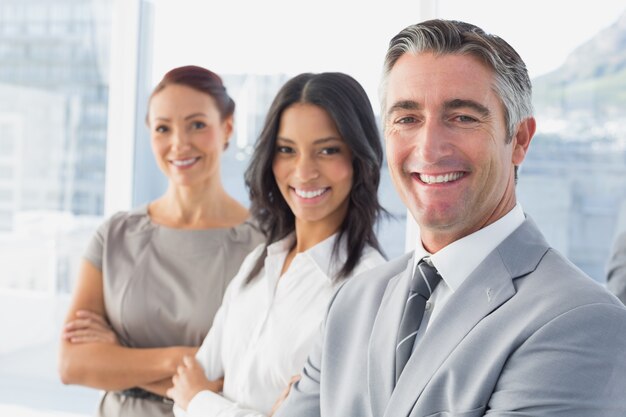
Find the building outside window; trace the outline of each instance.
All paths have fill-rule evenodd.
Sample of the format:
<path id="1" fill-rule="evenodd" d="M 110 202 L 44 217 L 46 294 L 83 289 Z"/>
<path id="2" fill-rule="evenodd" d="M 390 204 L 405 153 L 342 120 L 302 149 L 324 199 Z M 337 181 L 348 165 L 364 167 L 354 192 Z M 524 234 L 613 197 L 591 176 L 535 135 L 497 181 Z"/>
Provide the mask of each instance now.
<path id="1" fill-rule="evenodd" d="M 55 410 L 80 411 L 92 406 L 97 394 L 88 389 L 61 387 L 56 374 L 56 347 L 61 322 L 84 246 L 103 216 L 107 126 L 109 55 L 112 0 L 2 0 L 0 8 L 0 266 L 0 415 L 20 415 L 18 410 L 1 408 L 10 404 Z M 67 394 L 74 394 L 75 400 L 69 403 Z"/>

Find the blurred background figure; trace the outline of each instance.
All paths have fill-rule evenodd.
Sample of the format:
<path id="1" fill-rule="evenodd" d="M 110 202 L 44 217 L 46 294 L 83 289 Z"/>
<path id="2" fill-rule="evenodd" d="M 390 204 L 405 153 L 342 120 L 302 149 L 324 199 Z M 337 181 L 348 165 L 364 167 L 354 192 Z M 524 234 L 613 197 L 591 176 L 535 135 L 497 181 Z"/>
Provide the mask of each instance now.
<path id="1" fill-rule="evenodd" d="M 151 133 L 151 144 L 157 164 L 169 180 L 167 191 L 159 198 L 133 211 L 116 213 L 100 227 L 87 248 L 63 332 L 60 353 L 60 376 L 65 384 L 78 384 L 105 390 L 98 411 L 100 416 L 172 416 L 172 401 L 164 397 L 176 368 L 185 355 L 193 355 L 209 330 L 226 288 L 246 255 L 262 241 L 262 233 L 249 219 L 248 211 L 224 190 L 220 176 L 220 159 L 232 133 L 234 105 L 218 75 L 202 67 L 186 66 L 169 71 L 150 96 L 147 123 Z"/>
<path id="2" fill-rule="evenodd" d="M 626 305 L 626 232 L 621 232 L 615 241 L 607 268 L 607 287 L 612 292 Z"/>

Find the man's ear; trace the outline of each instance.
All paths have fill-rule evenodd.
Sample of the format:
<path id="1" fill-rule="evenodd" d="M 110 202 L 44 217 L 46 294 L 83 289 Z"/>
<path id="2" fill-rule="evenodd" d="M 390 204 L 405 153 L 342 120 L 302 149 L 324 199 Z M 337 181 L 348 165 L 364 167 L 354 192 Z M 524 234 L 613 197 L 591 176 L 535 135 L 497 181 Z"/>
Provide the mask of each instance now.
<path id="1" fill-rule="evenodd" d="M 536 130 L 536 122 L 533 117 L 529 117 L 520 123 L 512 141 L 513 150 L 512 155 L 512 161 L 513 165 L 518 166 L 524 161 L 528 148 Z"/>

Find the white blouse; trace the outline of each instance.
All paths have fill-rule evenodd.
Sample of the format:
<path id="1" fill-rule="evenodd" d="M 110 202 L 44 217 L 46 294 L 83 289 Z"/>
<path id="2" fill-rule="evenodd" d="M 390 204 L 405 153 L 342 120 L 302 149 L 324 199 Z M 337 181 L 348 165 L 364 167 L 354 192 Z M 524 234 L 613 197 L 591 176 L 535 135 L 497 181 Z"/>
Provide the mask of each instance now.
<path id="1" fill-rule="evenodd" d="M 295 240 L 295 234 L 268 246 L 264 267 L 253 281 L 246 285 L 244 282 L 263 249 L 263 244 L 256 248 L 244 261 L 238 273 L 229 285 L 211 328 L 196 356 L 210 381 L 225 376 L 222 395 L 207 391 L 200 391 L 190 402 L 186 414 L 180 407 L 174 406 L 175 416 L 211 416 L 230 417 L 267 415 L 283 390 L 288 386 L 291 377 L 300 373 L 315 339 L 319 334 L 329 301 L 337 286 L 332 279 L 342 266 L 346 256 L 345 249 L 341 250 L 337 259 L 331 259 L 336 234 L 303 253 L 298 253 L 282 277 L 280 275 L 286 257 Z M 351 277 L 386 262 L 380 253 L 367 245 L 359 262 Z"/>

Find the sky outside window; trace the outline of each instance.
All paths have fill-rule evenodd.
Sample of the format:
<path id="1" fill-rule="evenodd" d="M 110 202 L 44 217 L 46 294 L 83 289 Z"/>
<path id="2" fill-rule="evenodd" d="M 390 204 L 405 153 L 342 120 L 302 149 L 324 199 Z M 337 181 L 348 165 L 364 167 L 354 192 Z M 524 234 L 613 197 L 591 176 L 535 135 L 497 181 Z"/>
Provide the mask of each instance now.
<path id="1" fill-rule="evenodd" d="M 154 77 L 155 81 L 172 67 L 192 63 L 208 67 L 219 73 L 284 73 L 292 75 L 302 72 L 341 71 L 351 74 L 365 86 L 371 99 L 377 103 L 377 88 L 388 41 L 403 28 L 420 20 L 420 2 L 402 0 L 368 3 L 349 1 L 322 0 L 312 3 L 303 3 L 281 0 L 230 2 L 215 3 L 190 0 L 155 0 Z M 525 60 L 532 78 L 556 69 L 573 49 L 615 21 L 626 9 L 626 3 L 616 0 L 598 0 L 588 7 L 565 0 L 530 0 L 519 3 L 495 0 L 440 0 L 434 3 L 437 14 L 445 18 L 465 20 L 500 36 L 511 43 Z"/>

